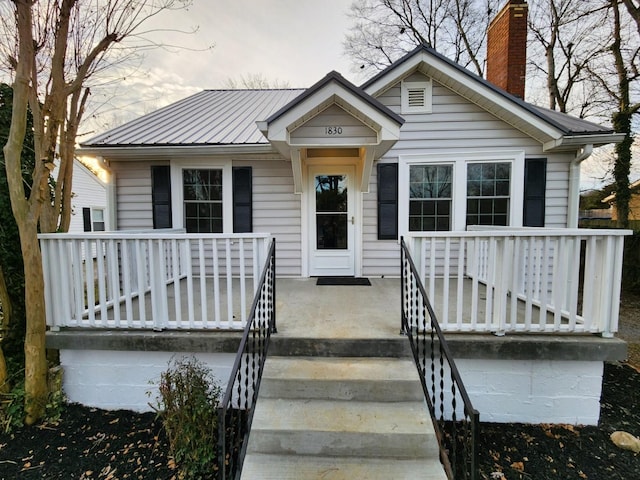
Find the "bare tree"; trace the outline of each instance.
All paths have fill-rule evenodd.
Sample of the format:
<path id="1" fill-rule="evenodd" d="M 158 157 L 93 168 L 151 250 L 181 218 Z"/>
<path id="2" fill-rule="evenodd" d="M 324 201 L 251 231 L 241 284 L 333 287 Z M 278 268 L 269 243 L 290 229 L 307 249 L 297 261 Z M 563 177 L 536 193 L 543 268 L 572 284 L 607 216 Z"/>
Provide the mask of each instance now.
<path id="1" fill-rule="evenodd" d="M 486 42 L 486 34 L 489 22 L 497 11 L 501 0 L 356 0 L 351 4 L 350 16 L 353 20 L 353 26 L 344 43 L 345 51 L 355 63 L 368 73 L 381 70 L 397 59 L 417 46 L 426 44 L 480 75 L 484 73 Z"/>
<path id="2" fill-rule="evenodd" d="M 639 34 L 640 32 L 640 2 L 637 0 L 621 0 L 627 9 L 633 20 L 636 24 Z"/>
<path id="3" fill-rule="evenodd" d="M 589 79 L 588 66 L 604 53 L 608 47 L 605 29 L 607 22 L 606 10 L 600 8 L 599 1 L 587 0 L 545 0 L 530 3 L 528 24 L 531 41 L 528 54 L 534 75 L 539 72 L 544 77 L 549 108 L 566 113 L 570 112 L 582 117 L 596 113 L 601 96 L 594 96 Z"/>
<path id="4" fill-rule="evenodd" d="M 24 264 L 26 305 L 25 364 L 25 423 L 31 424 L 41 418 L 47 398 L 47 368 L 45 342 L 44 282 L 41 256 L 37 236 L 38 231 L 49 232 L 68 229 L 71 209 L 71 178 L 76 135 L 89 97 L 88 79 L 126 59 L 126 52 L 151 46 L 144 38 L 143 24 L 163 11 L 187 6 L 188 0 L 29 0 L 13 0 L 0 4 L 0 26 L 4 34 L 0 43 L 3 64 L 12 71 L 14 92 L 11 125 L 4 151 L 12 209 L 18 227 Z M 26 129 L 27 105 L 32 110 L 34 125 L 34 144 L 36 163 L 33 173 L 33 183 L 27 196 L 23 182 L 20 161 Z M 58 171 L 54 189 L 49 188 L 49 177 L 57 163 Z"/>
<path id="5" fill-rule="evenodd" d="M 237 78 L 233 78 L 229 77 L 224 83 L 224 87 L 230 89 L 280 89 L 289 88 L 290 84 L 286 81 L 278 79 L 269 79 L 261 73 L 254 73 L 252 74 L 241 75 Z"/>

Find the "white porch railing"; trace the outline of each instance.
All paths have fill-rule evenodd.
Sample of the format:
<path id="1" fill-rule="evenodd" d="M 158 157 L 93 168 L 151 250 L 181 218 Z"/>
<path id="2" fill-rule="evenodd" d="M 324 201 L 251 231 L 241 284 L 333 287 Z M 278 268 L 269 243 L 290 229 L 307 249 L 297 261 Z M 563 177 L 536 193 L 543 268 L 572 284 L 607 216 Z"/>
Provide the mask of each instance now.
<path id="1" fill-rule="evenodd" d="M 139 233 L 122 231 L 110 233 L 64 234 L 39 234 L 43 260 L 47 324 L 54 330 L 63 327 L 120 328 L 149 329 L 240 329 L 244 326 L 268 251 L 269 234 L 190 234 L 170 232 Z"/>
<path id="2" fill-rule="evenodd" d="M 608 337 L 617 332 L 624 238 L 630 231 L 614 230 L 519 228 L 495 228 L 463 232 L 435 232 L 427 236 L 408 235 L 407 240 L 429 297 L 443 330 L 451 332 L 493 332 L 499 334 L 518 332 L 598 333 Z"/>

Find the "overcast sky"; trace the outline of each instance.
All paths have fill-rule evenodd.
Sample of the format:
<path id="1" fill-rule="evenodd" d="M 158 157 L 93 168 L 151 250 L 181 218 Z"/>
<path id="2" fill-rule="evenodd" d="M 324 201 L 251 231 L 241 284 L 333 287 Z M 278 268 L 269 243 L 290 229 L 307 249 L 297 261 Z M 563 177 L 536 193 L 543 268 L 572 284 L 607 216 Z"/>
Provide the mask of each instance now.
<path id="1" fill-rule="evenodd" d="M 252 75 L 262 75 L 266 80 L 284 82 L 293 88 L 310 86 L 332 70 L 336 70 L 350 80 L 359 83 L 361 79 L 351 72 L 349 60 L 343 55 L 342 43 L 350 25 L 347 13 L 352 0 L 195 0 L 188 10 L 164 13 L 152 24 L 153 28 L 186 31 L 198 29 L 196 33 L 184 34 L 168 31 L 157 34 L 158 41 L 182 47 L 153 50 L 146 53 L 144 62 L 137 71 L 118 84 L 116 98 L 111 98 L 112 92 L 95 92 L 95 99 L 100 103 L 104 94 L 110 105 L 102 109 L 97 122 L 87 119 L 87 137 L 204 89 L 225 88 L 229 80 Z"/>

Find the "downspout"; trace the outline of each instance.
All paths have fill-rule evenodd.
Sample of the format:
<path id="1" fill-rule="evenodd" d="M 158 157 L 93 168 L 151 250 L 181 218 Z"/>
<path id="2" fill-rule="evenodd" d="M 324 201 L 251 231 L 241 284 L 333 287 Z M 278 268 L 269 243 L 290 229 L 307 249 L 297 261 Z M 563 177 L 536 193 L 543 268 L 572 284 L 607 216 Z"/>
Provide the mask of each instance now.
<path id="1" fill-rule="evenodd" d="M 580 195 L 580 179 L 581 163 L 589 157 L 593 151 L 593 144 L 586 144 L 578 150 L 575 158 L 571 161 L 569 171 L 569 196 L 568 209 L 567 228 L 578 228 L 579 201 Z"/>

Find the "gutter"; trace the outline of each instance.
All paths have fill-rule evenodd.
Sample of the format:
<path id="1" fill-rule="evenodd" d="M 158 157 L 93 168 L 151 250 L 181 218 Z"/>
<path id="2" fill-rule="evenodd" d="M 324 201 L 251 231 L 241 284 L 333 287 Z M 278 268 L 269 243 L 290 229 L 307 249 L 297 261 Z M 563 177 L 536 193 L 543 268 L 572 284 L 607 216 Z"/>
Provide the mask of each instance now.
<path id="1" fill-rule="evenodd" d="M 593 144 L 585 144 L 577 151 L 576 156 L 571 162 L 569 168 L 569 199 L 567 225 L 568 228 L 577 228 L 578 226 L 579 200 L 580 190 L 580 179 L 581 163 L 588 158 L 589 158 L 593 151 Z"/>

